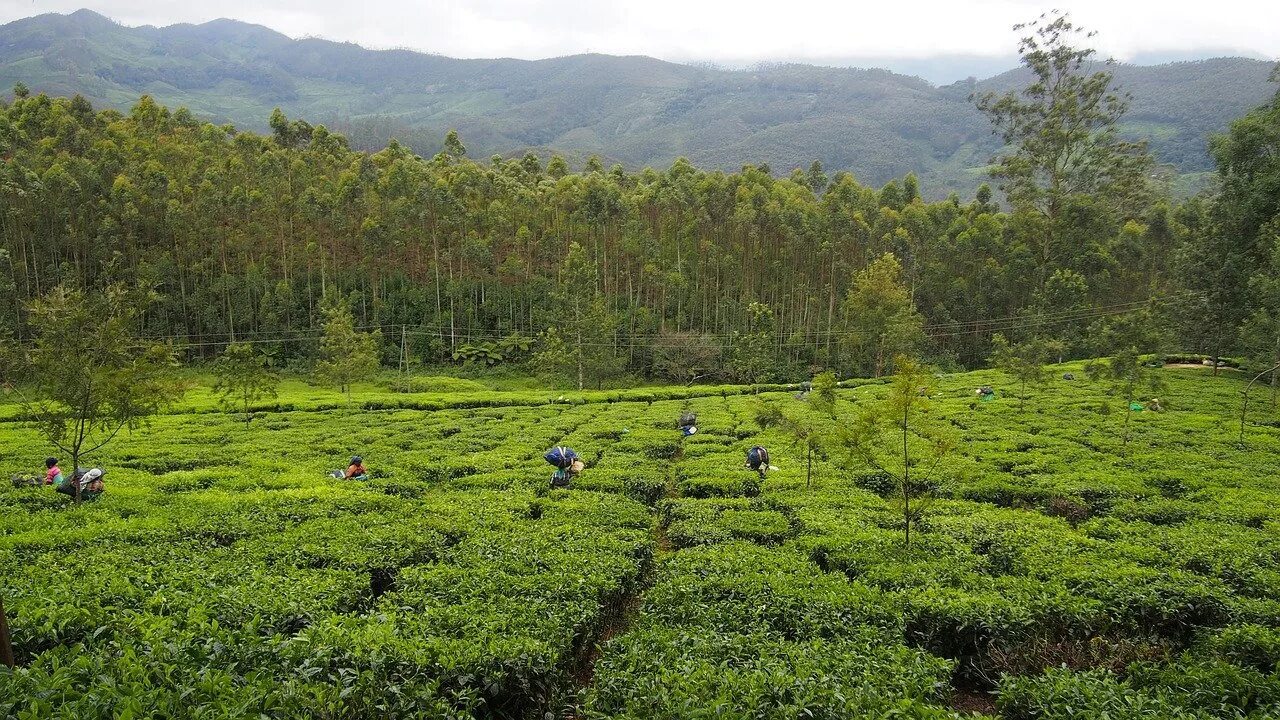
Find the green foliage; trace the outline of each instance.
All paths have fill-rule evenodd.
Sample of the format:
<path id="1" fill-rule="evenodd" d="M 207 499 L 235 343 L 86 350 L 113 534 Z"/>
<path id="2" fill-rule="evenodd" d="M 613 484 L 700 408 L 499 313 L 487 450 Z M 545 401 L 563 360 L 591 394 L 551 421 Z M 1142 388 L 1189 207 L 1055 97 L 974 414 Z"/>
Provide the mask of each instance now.
<path id="1" fill-rule="evenodd" d="M 229 409 L 238 408 L 243 415 L 246 428 L 252 420 L 251 406 L 262 399 L 276 397 L 279 378 L 267 365 L 267 358 L 255 352 L 253 346 L 247 343 L 231 343 L 224 351 L 214 366 L 216 380 L 212 388 L 222 406 Z"/>
<path id="2" fill-rule="evenodd" d="M 1121 138 L 1120 123 L 1129 108 L 1130 99 L 1113 89 L 1113 75 L 1106 71 L 1088 72 L 1094 50 L 1071 45 L 1090 36 L 1067 16 L 1055 12 L 1031 23 L 1015 26 L 1015 30 L 1030 29 L 1019 45 L 1020 61 L 1033 76 L 1032 83 L 1019 91 L 1000 94 L 991 91 L 977 97 L 978 107 L 990 120 L 1009 150 L 998 157 L 992 171 L 1016 211 L 1035 215 L 1027 239 L 1035 251 L 1042 281 L 1050 276 L 1054 259 L 1074 250 L 1062 246 L 1070 224 L 1079 224 L 1070 209 L 1082 201 L 1098 200 L 1121 213 L 1131 214 L 1143 209 L 1148 197 L 1146 185 L 1152 161 L 1145 145 Z"/>
<path id="3" fill-rule="evenodd" d="M 934 494 L 932 474 L 951 447 L 950 438 L 940 430 L 929 412 L 928 394 L 932 379 L 924 367 L 912 358 L 900 355 L 895 360 L 896 373 L 885 398 L 863 410 L 854 428 L 843 433 L 842 439 L 850 455 L 882 474 L 892 478 L 896 489 L 895 498 L 901 505 L 905 546 L 910 550 L 912 526 L 919 522 Z"/>
<path id="4" fill-rule="evenodd" d="M 747 323 L 745 330 L 734 334 L 729 369 L 730 379 L 740 383 L 757 383 L 770 382 L 777 379 L 778 359 L 775 315 L 773 310 L 766 305 L 758 302 L 752 302 L 746 307 Z"/>
<path id="5" fill-rule="evenodd" d="M 816 411 L 830 415 L 834 413 L 836 400 L 836 390 L 839 385 L 834 371 L 826 371 L 817 375 L 813 379 L 810 394 L 807 398 L 810 404 Z"/>
<path id="6" fill-rule="evenodd" d="M 506 362 L 510 362 L 529 352 L 533 345 L 533 340 L 516 333 L 494 342 L 480 343 L 467 343 L 460 346 L 452 353 L 452 360 L 461 361 L 465 364 L 476 363 L 491 366 Z"/>
<path id="7" fill-rule="evenodd" d="M 38 335 L 18 360 L 24 384 L 18 388 L 23 410 L 49 442 L 70 456 L 72 468 L 78 467 L 81 457 L 99 452 L 123 430 L 134 431 L 181 394 L 181 389 L 169 374 L 174 361 L 171 346 L 144 341 L 139 336 L 139 321 L 152 296 L 145 290 L 110 284 L 103 292 L 88 294 L 62 285 L 27 308 Z"/>
<path id="8" fill-rule="evenodd" d="M 349 302 L 333 295 L 322 309 L 325 315 L 324 332 L 320 345 L 321 358 L 316 367 L 316 374 L 326 382 L 337 387 L 349 397 L 352 383 L 369 379 L 380 365 L 377 351 L 381 338 L 381 331 L 376 329 L 373 333 L 363 332 L 356 329 Z"/>
<path id="9" fill-rule="evenodd" d="M 909 290 L 901 280 L 902 266 L 894 255 L 886 253 L 856 275 L 842 306 L 843 328 L 847 334 L 845 343 L 851 364 L 857 373 L 868 374 L 878 377 L 886 370 L 892 370 L 891 361 L 895 356 L 913 352 L 923 344 L 922 319 L 917 312 Z"/>
<path id="10" fill-rule="evenodd" d="M 806 487 L 811 487 L 813 480 L 813 470 L 815 457 L 820 460 L 825 459 L 828 450 L 835 444 L 834 437 L 838 431 L 835 425 L 837 383 L 834 372 L 828 371 L 814 377 L 803 408 L 796 408 L 789 412 L 777 406 L 764 404 L 757 410 L 755 421 L 763 429 L 779 425 L 790 437 L 793 446 L 803 449 L 806 467 Z"/>
<path id="11" fill-rule="evenodd" d="M 1050 378 L 1050 374 L 1046 366 L 1062 355 L 1064 345 L 1059 341 L 1037 337 L 1012 345 L 1002 333 L 996 333 L 993 337 L 993 353 L 991 361 L 994 366 L 1003 370 L 1021 386 L 1020 406 L 1025 409 L 1028 387 L 1043 387 Z"/>
<path id="12" fill-rule="evenodd" d="M 589 382 L 599 389 L 605 378 L 618 374 L 623 361 L 615 352 L 616 335 L 618 320 L 598 290 L 597 270 L 581 245 L 575 242 L 570 246 L 561 266 L 555 298 L 557 322 L 542 333 L 542 347 L 534 361 L 545 375 L 576 378 L 576 388 L 581 391 Z"/>
<path id="13" fill-rule="evenodd" d="M 1140 355 L 1135 349 L 1130 348 L 1102 361 L 1091 362 L 1086 365 L 1086 371 L 1092 379 L 1106 381 L 1109 385 L 1109 392 L 1124 403 L 1123 444 L 1127 447 L 1130 437 L 1130 420 L 1135 403 L 1140 407 L 1147 405 L 1147 399 L 1140 398 L 1139 393 L 1145 391 L 1152 395 L 1161 391 L 1164 386 L 1163 379 L 1157 370 L 1151 367 L 1150 359 Z M 1110 412 L 1110 406 L 1104 403 L 1101 407 L 1103 412 Z"/>
<path id="14" fill-rule="evenodd" d="M 1068 341 L 1067 358 L 1111 352 L 1084 342 L 1085 330 L 1104 310 L 1111 325 L 1152 299 L 1152 324 L 1163 326 L 1170 310 L 1197 311 L 1207 272 L 1235 268 L 1246 274 L 1230 287 L 1245 288 L 1251 258 L 1196 242 L 1221 214 L 1160 203 L 1126 214 L 1091 196 L 1074 195 L 1062 210 L 1061 247 L 1039 274 L 1031 245 L 1044 229 L 1033 215 L 1001 212 L 994 200 L 928 202 L 930 182 L 922 175 L 916 199 L 905 179 L 886 195 L 838 172 L 816 196 L 807 176 L 784 180 L 753 165 L 728 174 L 706 171 L 681 158 L 662 171 L 573 173 L 566 163 L 483 162 L 447 155 L 424 160 L 398 141 L 368 155 L 325 127 L 278 114 L 268 137 L 209 124 L 145 97 L 127 115 L 95 110 L 83 99 L 32 95 L 0 108 L 0 127 L 10 128 L 0 190 L 11 224 L 0 240 L 0 328 L 24 339 L 32 334 L 25 306 L 59 280 L 81 289 L 138 278 L 164 290 L 146 316 L 148 335 L 183 337 L 189 360 L 204 359 L 225 341 L 249 340 L 284 366 L 314 364 L 327 304 L 346 298 L 356 327 L 384 333 L 375 354 L 387 362 L 506 364 L 525 355 L 499 349 L 503 337 L 536 338 L 555 328 L 571 353 L 572 366 L 554 368 L 563 383 L 597 387 L 630 375 L 677 380 L 795 381 L 827 366 L 845 374 L 882 374 L 894 352 L 908 350 L 949 366 L 978 367 L 991 355 L 989 332 L 1035 324 Z M 1176 338 L 1157 338 L 1199 352 L 1216 332 L 1231 351 L 1239 319 L 1227 312 L 1220 323 L 1182 317 Z M 1253 299 L 1233 290 L 1217 302 L 1236 313 Z M 68 228 L 59 243 L 40 242 L 48 227 Z"/>
<path id="15" fill-rule="evenodd" d="M 0 486 L 0 591 L 13 628 L 18 670 L 0 670 L 0 715 L 103 718 L 160 711 L 175 717 L 543 716 L 621 717 L 964 717 L 949 706 L 957 688 L 990 687 L 1004 717 L 1269 717 L 1275 714 L 1280 545 L 1272 530 L 1280 518 L 1269 478 L 1279 472 L 1277 427 L 1253 426 L 1248 452 L 1214 424 L 1233 415 L 1239 380 L 1200 369 L 1157 369 L 1180 402 L 1163 414 L 1134 413 L 1130 458 L 1115 456 L 1111 429 L 1089 410 L 1111 387 L 1071 364 L 1076 381 L 1049 381 L 1037 392 L 1037 411 L 1014 422 L 996 406 L 972 406 L 972 388 L 1000 375 L 992 371 L 932 378 L 922 419 L 960 437 L 930 476 L 933 448 L 913 435 L 912 483 L 924 478 L 933 504 L 913 525 L 910 551 L 902 549 L 903 509 L 896 480 L 864 463 L 839 473 L 844 457 L 815 457 L 814 472 L 825 480 L 808 487 L 802 446 L 790 446 L 784 424 L 759 428 L 752 419 L 761 401 L 795 419 L 858 427 L 860 414 L 896 398 L 893 384 L 845 382 L 832 411 L 801 400 L 785 387 L 653 387 L 604 392 L 502 391 L 421 376 L 421 394 L 362 384 L 347 407 L 341 393 L 284 377 L 274 411 L 249 433 L 203 381 L 141 431 L 122 435 L 100 453 L 113 481 L 101 501 L 75 508 L 44 488 Z M 17 404 L 0 404 L 0 437 L 16 469 L 36 467 L 47 452 Z M 576 447 L 590 465 L 569 490 L 548 490 L 542 451 L 559 442 Z M 753 443 L 769 446 L 779 469 L 753 488 L 741 455 Z M 324 476 L 357 447 L 375 475 L 358 485 Z M 681 440 L 670 421 L 686 408 L 698 413 L 699 433 Z M 886 422 L 884 453 L 902 441 L 896 424 Z"/>

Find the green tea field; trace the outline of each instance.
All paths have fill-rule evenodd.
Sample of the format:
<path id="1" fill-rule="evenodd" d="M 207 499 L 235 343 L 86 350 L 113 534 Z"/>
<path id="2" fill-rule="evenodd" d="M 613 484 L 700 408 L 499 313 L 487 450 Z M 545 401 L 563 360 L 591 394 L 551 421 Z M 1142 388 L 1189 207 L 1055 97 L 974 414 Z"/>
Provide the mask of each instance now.
<path id="1" fill-rule="evenodd" d="M 1022 406 L 1012 383 L 996 370 L 939 377 L 929 413 L 955 445 L 930 474 L 933 497 L 905 549 L 901 514 L 883 475 L 833 449 L 817 456 L 810 480 L 805 451 L 782 428 L 756 424 L 761 401 L 803 416 L 807 404 L 786 387 L 664 387 L 602 392 L 497 391 L 466 381 L 425 381 L 411 393 L 357 387 L 353 400 L 291 380 L 249 425 L 217 408 L 207 388 L 193 388 L 179 405 L 90 459 L 107 470 L 106 494 L 77 508 L 49 489 L 10 486 L 9 474 L 38 472 L 50 450 L 13 405 L 0 405 L 0 585 L 18 668 L 0 668 L 0 716 L 11 718 L 956 718 L 1280 718 L 1280 424 L 1265 391 L 1258 392 L 1243 446 L 1237 442 L 1241 374 L 1165 367 L 1162 412 L 1125 412 L 1125 402 L 1069 364 Z M 551 490 L 544 450 L 571 445 L 587 467 L 568 490 Z M 883 383 L 858 380 L 837 391 L 841 423 L 887 391 Z M 761 484 L 743 462 L 753 444 L 767 445 L 777 468 Z M 364 482 L 326 476 L 361 454 L 372 475 Z M 682 439 L 675 422 L 685 409 L 697 413 L 699 432 Z M 995 401 L 977 402 L 973 389 L 987 383 L 998 389 Z"/>

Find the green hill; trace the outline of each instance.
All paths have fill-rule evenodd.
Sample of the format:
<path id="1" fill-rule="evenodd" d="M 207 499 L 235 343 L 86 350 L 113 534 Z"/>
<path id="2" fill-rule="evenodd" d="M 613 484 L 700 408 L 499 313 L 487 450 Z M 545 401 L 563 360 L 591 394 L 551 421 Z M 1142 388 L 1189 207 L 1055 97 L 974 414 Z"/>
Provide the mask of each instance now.
<path id="1" fill-rule="evenodd" d="M 25 83 L 34 90 L 60 95 L 80 93 L 99 105 L 127 108 L 144 92 L 213 120 L 261 130 L 273 107 L 344 131 L 358 147 L 376 148 L 393 135 L 425 154 L 436 151 L 446 130 L 457 127 L 473 156 L 557 151 L 577 159 L 593 153 L 632 166 L 664 166 L 682 154 L 703 167 L 735 169 L 746 163 L 766 163 L 777 173 L 820 159 L 828 169 L 847 169 L 873 185 L 915 170 L 932 195 L 973 190 L 995 145 L 985 121 L 967 99 L 973 89 L 1010 87 L 1018 73 L 938 88 L 918 78 L 877 70 L 778 65 L 737 72 L 677 64 L 644 57 L 581 55 L 543 60 L 463 60 L 404 50 L 372 51 L 350 43 L 290 38 L 266 28 L 229 20 L 164 27 L 126 27 L 85 9 L 69 15 L 45 14 L 0 26 L 0 84 Z M 1134 135 L 1150 139 L 1161 161 L 1186 174 L 1209 169 L 1204 140 L 1272 92 L 1266 81 L 1270 63 L 1240 57 L 1146 67 L 1120 66 L 1116 78 L 1135 98 L 1128 128 Z"/>

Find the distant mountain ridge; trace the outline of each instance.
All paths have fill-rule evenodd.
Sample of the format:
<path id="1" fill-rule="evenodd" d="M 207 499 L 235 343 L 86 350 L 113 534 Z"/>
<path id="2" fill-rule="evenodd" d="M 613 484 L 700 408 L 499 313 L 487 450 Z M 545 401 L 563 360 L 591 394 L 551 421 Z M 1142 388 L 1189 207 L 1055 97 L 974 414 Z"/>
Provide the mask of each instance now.
<path id="1" fill-rule="evenodd" d="M 449 128 L 457 128 L 472 155 L 562 152 L 573 161 L 594 154 L 632 166 L 663 166 L 684 155 L 700 166 L 728 169 L 765 162 L 777 173 L 820 160 L 828 170 L 851 170 L 864 182 L 879 184 L 914 170 L 930 195 L 971 191 L 983 178 L 983 167 L 997 147 L 986 122 L 969 101 L 970 92 L 1016 87 L 1022 77 L 1018 69 L 981 81 L 935 87 L 922 79 L 886 71 L 787 64 L 735 71 L 672 63 L 641 56 L 576 55 L 538 61 L 457 59 L 406 50 L 370 50 L 351 43 L 292 38 L 264 27 L 226 19 L 195 25 L 127 27 L 83 9 L 69 15 L 45 14 L 0 26 L 0 85 L 24 82 L 34 90 L 59 95 L 82 94 L 96 104 L 126 109 L 145 93 L 218 122 L 263 130 L 272 108 L 344 131 L 357 147 L 375 148 L 393 135 L 423 154 L 434 153 Z M 1151 66 L 1115 66 L 1116 81 L 1135 97 L 1125 130 L 1150 141 L 1158 159 L 1189 175 L 1209 169 L 1205 138 L 1275 92 L 1266 79 L 1273 64 L 1245 57 Z"/>

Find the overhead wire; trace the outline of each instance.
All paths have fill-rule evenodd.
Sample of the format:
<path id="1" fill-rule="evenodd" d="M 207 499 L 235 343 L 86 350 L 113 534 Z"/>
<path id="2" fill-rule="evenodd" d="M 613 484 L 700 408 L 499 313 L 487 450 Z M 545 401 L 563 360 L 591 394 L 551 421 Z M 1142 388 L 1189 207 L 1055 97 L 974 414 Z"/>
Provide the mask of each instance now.
<path id="1" fill-rule="evenodd" d="M 1192 291 L 1183 291 L 1163 296 L 1154 296 L 1147 299 L 1107 305 L 1082 306 L 1071 309 L 936 323 L 920 326 L 926 338 L 935 339 L 1017 331 L 1090 320 L 1136 312 L 1147 307 L 1181 301 L 1202 294 Z M 224 347 L 233 344 L 265 345 L 317 341 L 323 338 L 324 331 L 321 327 L 287 332 L 267 331 L 237 331 L 233 336 L 229 333 L 204 333 L 158 334 L 138 336 L 137 341 L 172 341 L 181 349 Z M 384 331 L 387 337 L 442 338 L 448 337 L 464 343 L 505 340 L 513 334 L 488 328 L 400 323 L 378 323 L 353 326 L 361 332 Z M 814 329 L 792 334 L 774 345 L 778 347 L 803 347 L 825 339 L 856 335 L 858 331 Z M 688 346 L 686 341 L 664 343 L 660 337 L 646 341 L 573 343 L 586 347 L 608 347 L 620 349 L 648 348 L 677 349 Z M 698 333 L 702 339 L 727 341 L 740 337 L 742 333 Z M 22 345 L 31 346 L 30 340 Z"/>

